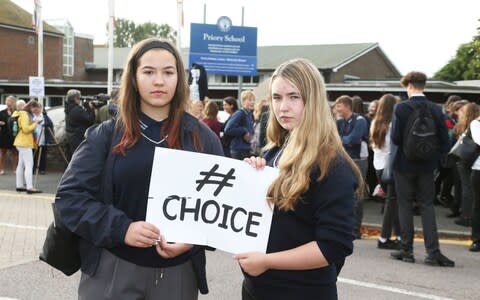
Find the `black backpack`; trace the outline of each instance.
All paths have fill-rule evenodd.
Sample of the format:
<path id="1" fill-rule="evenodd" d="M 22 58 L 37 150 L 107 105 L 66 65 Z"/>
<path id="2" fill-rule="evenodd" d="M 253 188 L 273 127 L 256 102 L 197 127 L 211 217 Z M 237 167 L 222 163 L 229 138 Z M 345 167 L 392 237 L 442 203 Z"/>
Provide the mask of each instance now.
<path id="1" fill-rule="evenodd" d="M 415 103 L 411 102 L 407 102 L 407 105 L 411 107 L 413 110 L 407 121 L 405 130 L 404 132 L 402 149 L 406 158 L 412 161 L 419 162 L 431 160 L 436 157 L 439 150 L 439 140 L 437 134 L 437 126 L 428 102 Z"/>
<path id="2" fill-rule="evenodd" d="M 19 116 L 14 116 L 16 117 L 10 117 L 8 120 L 8 125 L 10 132 L 11 136 L 14 138 L 16 137 L 20 129 L 18 121 Z"/>

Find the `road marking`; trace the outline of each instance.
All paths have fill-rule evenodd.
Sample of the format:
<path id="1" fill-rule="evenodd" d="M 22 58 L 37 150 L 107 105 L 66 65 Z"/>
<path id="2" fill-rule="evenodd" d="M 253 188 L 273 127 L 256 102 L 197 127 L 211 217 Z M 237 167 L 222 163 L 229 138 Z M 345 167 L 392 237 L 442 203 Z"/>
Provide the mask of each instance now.
<path id="1" fill-rule="evenodd" d="M 402 294 L 406 295 L 413 296 L 420 298 L 435 300 L 453 300 L 452 298 L 448 298 L 427 294 L 414 292 L 402 289 L 386 286 L 372 283 L 359 281 L 345 278 L 338 277 L 338 281 L 344 283 L 363 287 L 372 288 L 385 291 Z"/>
<path id="2" fill-rule="evenodd" d="M 0 226 L 8 227 L 12 228 L 27 229 L 43 231 L 47 230 L 47 227 L 42 227 L 26 225 L 22 225 L 7 223 L 0 222 Z M 0 300 L 2 300 L 2 298 L 0 298 Z"/>

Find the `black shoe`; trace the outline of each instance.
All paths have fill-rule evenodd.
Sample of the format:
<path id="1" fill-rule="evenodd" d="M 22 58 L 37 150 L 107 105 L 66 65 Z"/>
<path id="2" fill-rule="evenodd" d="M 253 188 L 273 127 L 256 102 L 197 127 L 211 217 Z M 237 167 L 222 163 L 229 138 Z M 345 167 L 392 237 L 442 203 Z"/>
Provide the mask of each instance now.
<path id="1" fill-rule="evenodd" d="M 395 251 L 390 253 L 391 258 L 399 260 L 401 260 L 404 262 L 414 263 L 415 261 L 415 259 L 413 255 L 413 252 L 404 250 L 405 249 L 400 249 L 402 250 Z"/>
<path id="2" fill-rule="evenodd" d="M 42 191 L 41 190 L 33 189 L 31 190 L 26 190 L 27 194 L 42 193 Z"/>
<path id="3" fill-rule="evenodd" d="M 18 188 L 17 186 L 16 191 L 19 192 L 25 192 L 28 190 L 25 188 Z"/>
<path id="4" fill-rule="evenodd" d="M 460 217 L 458 218 L 453 222 L 458 225 L 467 227 L 471 227 L 471 220 L 470 218 Z"/>
<path id="5" fill-rule="evenodd" d="M 454 267 L 455 265 L 454 261 L 453 261 L 449 259 L 440 252 L 438 252 L 434 254 L 430 254 L 424 259 L 425 264 L 433 266 L 450 267 Z"/>
<path id="6" fill-rule="evenodd" d="M 480 241 L 475 241 L 475 243 L 474 241 L 469 249 L 469 251 L 474 252 L 480 252 Z"/>
<path id="7" fill-rule="evenodd" d="M 401 249 L 401 245 L 399 241 L 397 240 L 393 240 L 387 239 L 387 241 L 383 242 L 382 243 L 379 239 L 377 243 L 377 248 L 381 249 L 394 250 L 399 250 Z"/>

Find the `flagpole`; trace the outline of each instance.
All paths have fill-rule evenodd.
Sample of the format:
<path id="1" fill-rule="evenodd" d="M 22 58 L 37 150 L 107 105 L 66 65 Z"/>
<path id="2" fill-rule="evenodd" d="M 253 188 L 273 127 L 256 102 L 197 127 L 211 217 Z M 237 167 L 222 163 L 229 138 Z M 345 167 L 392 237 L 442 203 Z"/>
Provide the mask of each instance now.
<path id="1" fill-rule="evenodd" d="M 109 6 L 109 15 L 108 30 L 109 34 L 108 49 L 108 74 L 107 91 L 108 95 L 110 95 L 112 91 L 113 85 L 113 58 L 114 50 L 113 46 L 114 24 L 114 0 L 109 0 L 108 4 Z"/>
<path id="2" fill-rule="evenodd" d="M 183 0 L 177 0 L 177 36 L 176 43 L 178 51 L 181 52 L 181 30 L 183 26 Z"/>
<path id="3" fill-rule="evenodd" d="M 38 77 L 43 77 L 43 70 L 44 72 L 43 63 L 43 30 L 42 9 L 42 5 L 40 0 L 36 0 L 37 18 L 38 22 L 37 27 L 38 25 Z M 43 98 L 39 97 L 39 102 L 41 102 L 44 106 L 45 104 Z"/>

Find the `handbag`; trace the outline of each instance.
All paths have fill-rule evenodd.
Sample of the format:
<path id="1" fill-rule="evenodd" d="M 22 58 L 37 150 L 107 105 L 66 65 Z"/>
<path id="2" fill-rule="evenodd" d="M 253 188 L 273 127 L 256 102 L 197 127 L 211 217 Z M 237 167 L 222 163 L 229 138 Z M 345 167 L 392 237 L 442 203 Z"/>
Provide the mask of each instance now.
<path id="1" fill-rule="evenodd" d="M 396 158 L 396 157 L 398 150 L 398 146 L 392 142 L 390 145 L 390 152 L 387 158 L 387 160 L 380 179 L 381 183 L 386 184 L 392 184 L 394 183 L 393 172 L 393 164 Z"/>
<path id="2" fill-rule="evenodd" d="M 52 203 L 52 207 L 54 220 L 53 221 L 48 228 L 42 251 L 39 256 L 39 259 L 45 262 L 51 266 L 69 276 L 73 274 L 79 270 L 81 265 L 81 260 L 78 247 L 79 241 L 79 237 L 70 231 L 61 224 L 55 209 L 55 203 Z"/>
<path id="3" fill-rule="evenodd" d="M 455 159 L 453 160 L 458 160 L 462 161 L 464 165 L 468 168 L 470 168 L 478 157 L 480 148 L 478 144 L 472 139 L 470 128 L 468 128 L 465 133 L 462 134 L 457 141 L 448 154 L 449 157 Z"/>
<path id="4" fill-rule="evenodd" d="M 55 208 L 55 203 L 52 203 L 53 217 L 54 219 L 47 230 L 46 236 L 42 250 L 39 256 L 39 260 L 43 261 L 68 276 L 72 275 L 80 269 L 81 265 L 81 259 L 79 251 L 79 241 L 80 237 L 67 229 L 61 222 Z M 107 148 L 107 153 L 109 153 L 112 148 L 114 136 L 113 127 L 111 128 L 109 148 Z M 108 154 L 106 155 L 105 160 L 108 158 Z M 112 126 L 116 123 L 112 122 Z"/>

